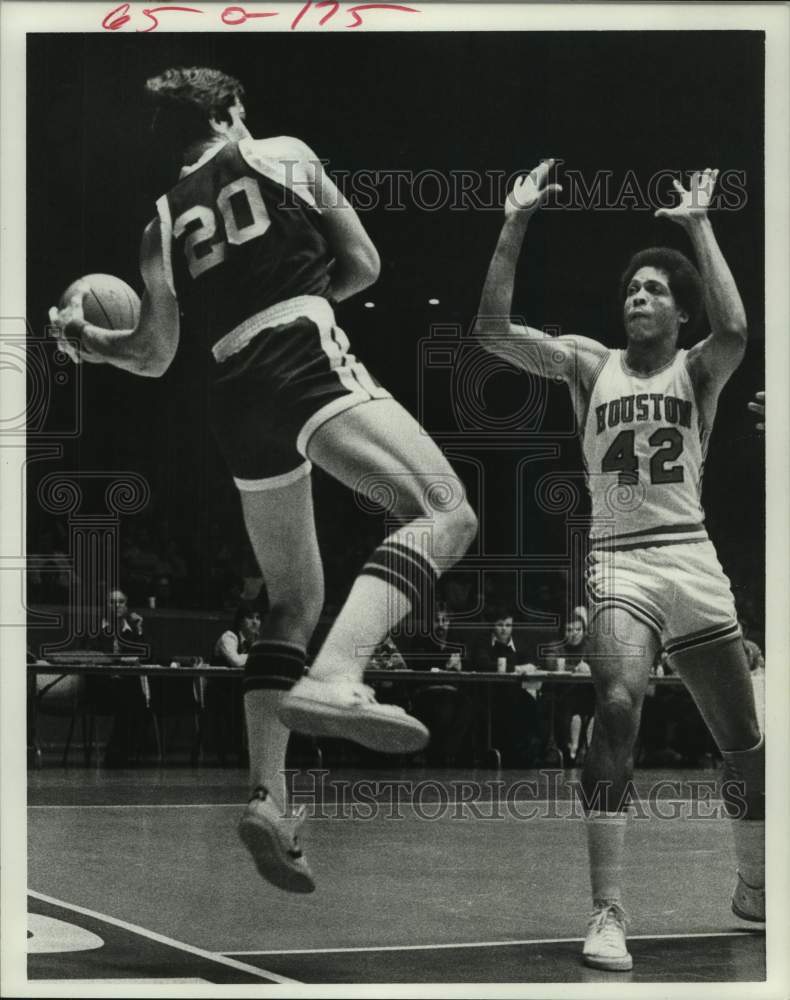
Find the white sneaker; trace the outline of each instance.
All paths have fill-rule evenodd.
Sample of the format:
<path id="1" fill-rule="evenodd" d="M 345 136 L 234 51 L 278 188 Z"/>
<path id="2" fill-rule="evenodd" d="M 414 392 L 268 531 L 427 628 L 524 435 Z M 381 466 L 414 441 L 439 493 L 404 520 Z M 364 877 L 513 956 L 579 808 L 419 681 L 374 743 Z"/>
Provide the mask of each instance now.
<path id="1" fill-rule="evenodd" d="M 250 852 L 260 875 L 272 884 L 286 891 L 309 894 L 315 890 L 314 878 L 299 846 L 297 832 L 304 820 L 304 814 L 300 812 L 288 817 L 283 816 L 265 788 L 257 788 L 247 806 L 238 828 L 240 838 Z"/>
<path id="2" fill-rule="evenodd" d="M 607 903 L 596 907 L 590 919 L 583 949 L 583 962 L 590 967 L 610 971 L 630 971 L 633 966 L 633 959 L 627 949 L 625 933 L 626 927 L 626 916 L 622 907 L 616 903 Z"/>
<path id="3" fill-rule="evenodd" d="M 750 887 L 738 872 L 736 885 L 732 894 L 731 905 L 732 912 L 741 919 L 757 922 L 765 922 L 765 887 Z"/>
<path id="4" fill-rule="evenodd" d="M 315 736 L 332 737 L 349 739 L 373 750 L 392 753 L 412 753 L 423 749 L 429 740 L 429 733 L 425 726 L 398 706 L 378 703 L 372 689 L 362 683 L 345 680 L 320 680 L 306 677 L 299 680 L 292 689 L 283 695 L 278 710 L 278 717 L 288 728 Z"/>

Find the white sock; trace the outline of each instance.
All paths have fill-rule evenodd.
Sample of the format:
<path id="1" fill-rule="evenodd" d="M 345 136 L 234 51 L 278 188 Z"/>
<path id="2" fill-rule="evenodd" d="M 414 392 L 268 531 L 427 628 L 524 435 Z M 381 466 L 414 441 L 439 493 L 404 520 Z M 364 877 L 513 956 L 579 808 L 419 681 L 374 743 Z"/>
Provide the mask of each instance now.
<path id="1" fill-rule="evenodd" d="M 591 811 L 585 816 L 592 895 L 594 904 L 601 902 L 620 902 L 622 894 L 622 873 L 625 835 L 628 816 L 626 812 L 611 813 L 596 811 Z"/>
<path id="2" fill-rule="evenodd" d="M 290 732 L 277 718 L 277 708 L 284 692 L 280 690 L 254 689 L 244 693 L 244 703 L 249 755 L 249 786 L 251 792 L 260 786 L 266 787 L 278 807 L 284 812 L 287 804 L 286 783 L 284 774 L 286 753 Z"/>
<path id="3" fill-rule="evenodd" d="M 411 604 L 403 594 L 382 580 L 369 575 L 360 575 L 355 581 L 345 604 L 331 628 L 326 640 L 309 672 L 309 676 L 315 679 L 326 679 L 331 676 L 360 682 L 366 666 L 376 646 L 411 610 Z"/>

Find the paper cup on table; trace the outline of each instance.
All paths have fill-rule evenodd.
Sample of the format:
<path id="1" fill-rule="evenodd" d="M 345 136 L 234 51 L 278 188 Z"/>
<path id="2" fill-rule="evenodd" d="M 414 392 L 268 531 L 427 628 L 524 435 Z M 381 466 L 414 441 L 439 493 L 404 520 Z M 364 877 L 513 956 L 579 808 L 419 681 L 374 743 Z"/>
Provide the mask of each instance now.
<path id="1" fill-rule="evenodd" d="M 506 673 L 507 669 L 507 661 L 506 657 L 499 657 L 497 660 L 497 673 Z"/>

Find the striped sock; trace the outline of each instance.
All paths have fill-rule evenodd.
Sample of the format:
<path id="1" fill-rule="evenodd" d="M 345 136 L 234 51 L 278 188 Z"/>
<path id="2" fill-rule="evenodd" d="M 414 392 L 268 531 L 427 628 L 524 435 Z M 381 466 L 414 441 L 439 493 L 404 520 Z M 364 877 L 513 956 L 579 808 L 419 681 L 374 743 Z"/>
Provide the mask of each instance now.
<path id="1" fill-rule="evenodd" d="M 413 524 L 400 529 L 388 537 L 371 555 L 356 580 L 310 672 L 311 677 L 319 679 L 335 676 L 359 681 L 374 649 L 410 611 L 417 621 L 432 613 L 432 595 L 439 572 L 430 555 L 430 535 L 421 535 Z"/>
<path id="2" fill-rule="evenodd" d="M 369 576 L 382 580 L 406 598 L 410 611 L 415 618 L 422 618 L 426 612 L 431 610 L 431 599 L 439 573 L 433 563 L 414 547 L 404 543 L 395 535 L 387 539 L 373 553 L 361 571 L 361 576 Z"/>

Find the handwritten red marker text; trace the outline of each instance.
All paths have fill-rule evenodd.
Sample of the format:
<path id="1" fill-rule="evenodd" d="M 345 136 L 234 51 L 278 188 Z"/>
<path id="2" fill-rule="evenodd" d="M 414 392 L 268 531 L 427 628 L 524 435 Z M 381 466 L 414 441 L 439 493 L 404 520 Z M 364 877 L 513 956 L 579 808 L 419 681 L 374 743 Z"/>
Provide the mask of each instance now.
<path id="1" fill-rule="evenodd" d="M 397 3 L 368 3 L 344 4 L 336 0 L 307 0 L 290 22 L 290 30 L 296 29 L 307 15 L 321 10 L 321 16 L 317 21 L 317 27 L 325 27 L 339 12 L 351 19 L 336 25 L 351 29 L 363 26 L 365 16 L 374 11 L 404 13 L 420 13 L 417 9 Z M 144 20 L 143 27 L 133 27 L 136 31 L 144 33 L 155 31 L 160 25 L 160 16 L 168 15 L 168 21 L 172 20 L 172 16 L 179 15 L 179 21 L 184 15 L 217 16 L 198 8 L 188 6 L 165 5 L 143 8 L 138 12 Z M 223 8 L 219 14 L 219 22 L 228 27 L 234 27 L 256 19 L 280 17 L 282 12 L 275 10 L 249 10 L 239 5 L 230 5 Z M 101 27 L 108 31 L 116 31 L 130 25 L 138 11 L 132 11 L 131 3 L 122 3 L 108 12 L 102 20 Z M 316 23 L 314 18 L 308 18 L 304 26 Z M 324 14 L 323 8 L 329 8 Z"/>

